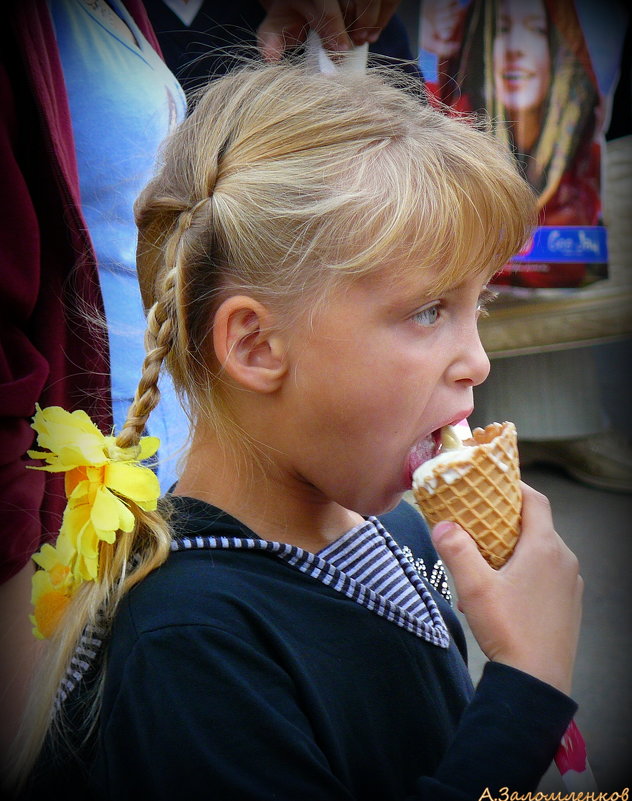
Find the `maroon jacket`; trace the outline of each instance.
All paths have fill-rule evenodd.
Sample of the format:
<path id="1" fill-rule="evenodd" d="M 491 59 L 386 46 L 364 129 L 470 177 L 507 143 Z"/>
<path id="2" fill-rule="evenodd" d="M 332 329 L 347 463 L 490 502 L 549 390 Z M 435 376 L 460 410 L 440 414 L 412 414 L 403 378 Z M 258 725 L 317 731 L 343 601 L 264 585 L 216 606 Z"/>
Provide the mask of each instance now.
<path id="1" fill-rule="evenodd" d="M 10 0 L 0 32 L 0 324 L 0 581 L 5 581 L 20 570 L 44 540 L 55 538 L 65 502 L 62 476 L 26 469 L 25 453 L 33 444 L 34 433 L 30 425 L 37 401 L 43 406 L 59 405 L 70 411 L 83 407 L 103 431 L 112 427 L 107 336 L 93 321 L 103 313 L 95 255 L 81 210 L 77 169 L 69 109 L 53 26 L 45 0 Z M 125 0 L 126 6 L 149 41 L 160 51 L 141 2 Z"/>

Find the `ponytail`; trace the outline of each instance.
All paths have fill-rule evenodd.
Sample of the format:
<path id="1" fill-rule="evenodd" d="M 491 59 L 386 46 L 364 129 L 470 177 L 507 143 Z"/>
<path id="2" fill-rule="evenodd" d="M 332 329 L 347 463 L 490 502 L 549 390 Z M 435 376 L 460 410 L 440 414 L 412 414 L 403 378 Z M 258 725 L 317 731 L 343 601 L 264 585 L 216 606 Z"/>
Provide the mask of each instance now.
<path id="1" fill-rule="evenodd" d="M 162 366 L 177 336 L 176 311 L 181 240 L 197 210 L 196 206 L 181 212 L 164 256 L 174 265 L 165 275 L 162 289 L 147 315 L 146 353 L 138 386 L 124 425 L 117 437 L 102 434 L 83 410 L 70 413 L 58 407 L 38 408 L 32 424 L 38 435 L 38 444 L 46 451 L 29 451 L 29 456 L 48 462 L 36 469 L 65 473 L 67 504 L 56 545 L 45 544 L 33 558 L 40 568 L 33 577 L 34 635 L 49 642 L 38 669 L 10 765 L 10 778 L 19 788 L 32 768 L 48 732 L 63 731 L 63 702 L 92 666 L 73 657 L 89 632 L 94 662 L 101 658 L 100 645 L 106 637 L 119 602 L 131 588 L 164 562 L 170 551 L 171 535 L 165 516 L 166 505 L 158 512 L 159 483 L 155 473 L 141 463 L 154 455 L 160 442 L 154 437 L 141 436 L 151 413 L 159 401 L 158 381 Z M 101 686 L 98 680 L 85 719 L 86 730 L 97 720 Z"/>

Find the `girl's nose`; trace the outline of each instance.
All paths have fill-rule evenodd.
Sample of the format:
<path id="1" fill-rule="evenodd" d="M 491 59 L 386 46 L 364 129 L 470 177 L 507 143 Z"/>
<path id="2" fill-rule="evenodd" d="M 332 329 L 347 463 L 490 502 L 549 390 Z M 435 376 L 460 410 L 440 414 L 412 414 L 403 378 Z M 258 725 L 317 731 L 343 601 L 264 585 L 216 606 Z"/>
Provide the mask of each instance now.
<path id="1" fill-rule="evenodd" d="M 483 347 L 477 328 L 475 328 L 470 335 L 463 338 L 458 357 L 453 364 L 453 379 L 458 382 L 464 383 L 470 386 L 476 386 L 484 382 L 489 374 L 491 367 L 489 358 Z"/>
<path id="2" fill-rule="evenodd" d="M 504 46 L 507 57 L 512 57 L 514 58 L 524 54 L 525 50 L 525 45 L 523 37 L 521 36 L 519 32 L 513 32 L 505 36 Z"/>

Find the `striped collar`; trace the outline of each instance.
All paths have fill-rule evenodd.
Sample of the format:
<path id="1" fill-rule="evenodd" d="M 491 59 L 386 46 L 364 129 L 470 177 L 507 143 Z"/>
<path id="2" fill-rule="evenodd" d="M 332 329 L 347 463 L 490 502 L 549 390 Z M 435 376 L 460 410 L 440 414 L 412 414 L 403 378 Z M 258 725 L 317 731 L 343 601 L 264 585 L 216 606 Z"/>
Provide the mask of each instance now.
<path id="1" fill-rule="evenodd" d="M 250 532 L 250 536 L 215 536 L 201 533 L 195 536 L 176 537 L 170 545 L 173 552 L 201 549 L 263 551 L 271 554 L 303 573 L 342 594 L 373 612 L 432 644 L 444 648 L 449 647 L 449 636 L 447 628 L 431 594 L 412 564 L 377 518 L 371 517 L 363 524 L 342 536 L 346 539 L 372 529 L 379 534 L 388 550 L 394 556 L 406 577 L 416 591 L 421 601 L 422 614 L 414 614 L 350 575 L 319 555 L 290 544 L 262 539 Z"/>
<path id="2" fill-rule="evenodd" d="M 422 558 L 415 558 L 408 547 L 401 549 L 377 518 L 371 517 L 344 535 L 317 555 L 292 545 L 262 539 L 231 518 L 228 527 L 221 527 L 237 533 L 230 536 L 210 536 L 204 532 L 212 531 L 213 522 L 229 518 L 218 510 L 203 504 L 214 512 L 211 518 L 190 516 L 181 508 L 175 512 L 188 536 L 177 536 L 170 545 L 173 552 L 202 549 L 263 551 L 272 554 L 306 575 L 321 582 L 380 616 L 433 645 L 443 648 L 449 648 L 449 633 L 438 608 L 425 582 L 431 583 L 450 602 L 450 595 L 443 566 L 439 560 L 434 566 L 429 577 Z M 376 536 L 380 541 L 380 553 L 393 556 L 404 575 L 416 592 L 420 604 L 408 604 L 403 607 L 374 589 L 380 585 L 369 580 L 352 566 L 357 538 L 377 541 Z M 56 695 L 54 708 L 59 712 L 65 700 L 101 659 L 104 645 L 109 635 L 109 624 L 100 612 L 96 622 L 85 627 Z"/>

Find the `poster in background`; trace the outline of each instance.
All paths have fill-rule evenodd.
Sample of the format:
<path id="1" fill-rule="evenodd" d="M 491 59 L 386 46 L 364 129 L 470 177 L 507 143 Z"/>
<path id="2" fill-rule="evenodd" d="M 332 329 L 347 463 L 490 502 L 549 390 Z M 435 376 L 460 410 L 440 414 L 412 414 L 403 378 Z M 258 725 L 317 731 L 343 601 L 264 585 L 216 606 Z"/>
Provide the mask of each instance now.
<path id="1" fill-rule="evenodd" d="M 493 282 L 506 287 L 571 288 L 584 286 L 607 277 L 607 232 L 603 224 L 601 186 L 603 146 L 611 99 L 617 80 L 627 13 L 619 4 L 592 0 L 422 0 L 420 23 L 420 65 L 430 91 L 439 100 L 458 111 L 486 114 L 492 119 L 494 133 L 509 147 L 538 198 L 539 224 L 523 251 L 508 264 Z"/>

